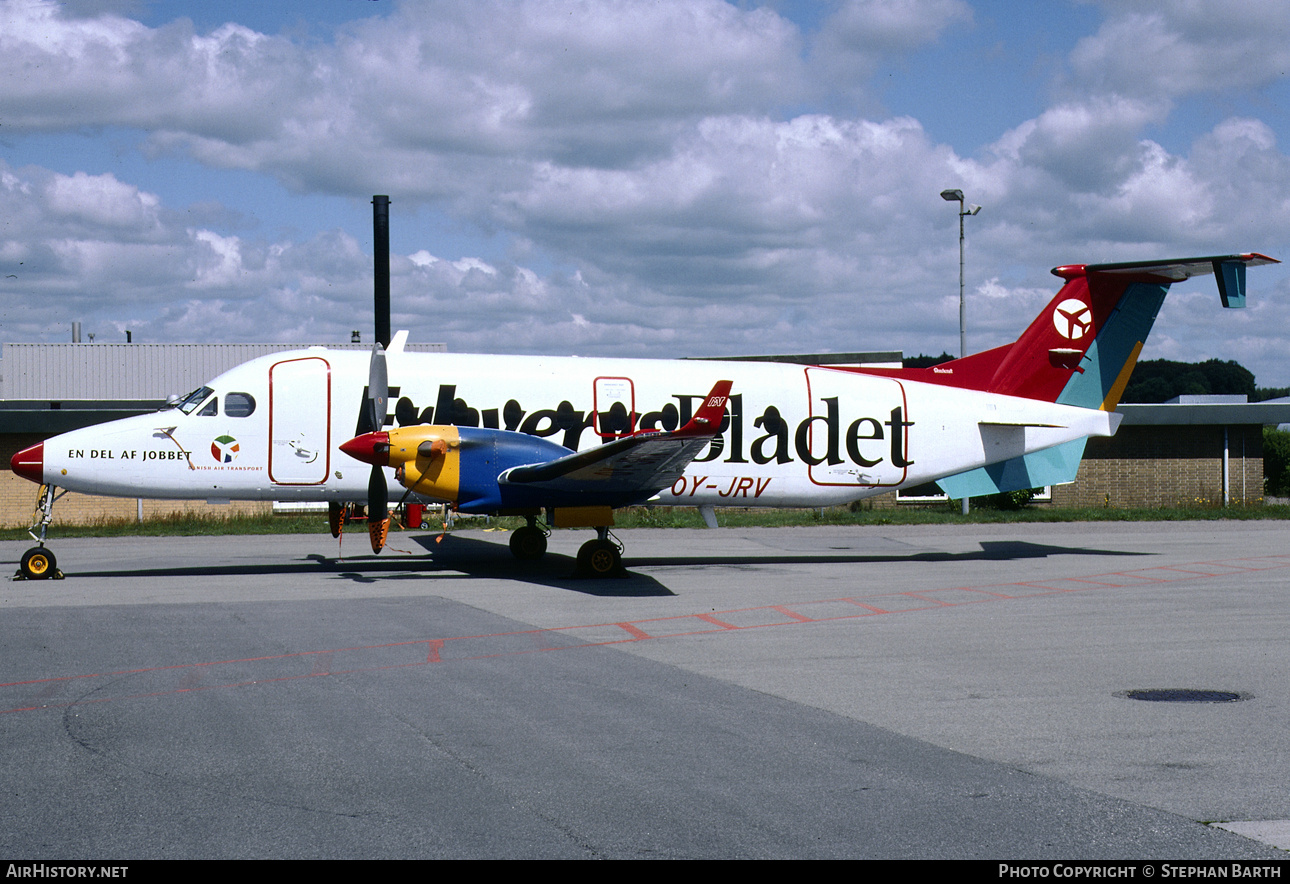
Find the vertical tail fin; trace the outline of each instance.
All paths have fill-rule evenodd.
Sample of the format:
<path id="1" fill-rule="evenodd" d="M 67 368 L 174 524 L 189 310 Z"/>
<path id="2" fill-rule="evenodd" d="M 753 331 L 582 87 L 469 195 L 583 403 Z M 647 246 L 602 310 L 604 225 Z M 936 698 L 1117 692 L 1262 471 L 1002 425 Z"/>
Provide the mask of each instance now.
<path id="1" fill-rule="evenodd" d="M 1061 266 L 1052 271 L 1067 283 L 1015 343 L 937 367 L 948 377 L 957 370 L 959 377 L 949 383 L 986 391 L 1108 411 L 1116 409 L 1170 284 L 1212 271 L 1217 276 L 1223 307 L 1244 307 L 1245 267 L 1279 262 L 1257 253 L 1156 262 Z M 1083 452 L 1083 439 L 938 480 L 942 489 L 952 497 L 969 497 L 1073 481 Z"/>
<path id="2" fill-rule="evenodd" d="M 1121 393 L 1169 287 L 1154 278 L 1108 274 L 1081 264 L 1056 268 L 1053 272 L 1067 281 L 1058 294 L 1015 343 L 984 389 L 991 392 L 1100 409 L 1110 400 L 1118 380 Z"/>
<path id="3" fill-rule="evenodd" d="M 1278 262 L 1265 256 L 1253 253 L 1158 262 L 1060 266 L 1051 271 L 1067 282 L 1014 344 L 938 366 L 941 377 L 958 374 L 953 384 L 1002 394 L 1112 411 L 1118 403 L 1170 285 L 1197 275 L 1216 273 L 1224 307 L 1244 306 L 1245 267 Z"/>

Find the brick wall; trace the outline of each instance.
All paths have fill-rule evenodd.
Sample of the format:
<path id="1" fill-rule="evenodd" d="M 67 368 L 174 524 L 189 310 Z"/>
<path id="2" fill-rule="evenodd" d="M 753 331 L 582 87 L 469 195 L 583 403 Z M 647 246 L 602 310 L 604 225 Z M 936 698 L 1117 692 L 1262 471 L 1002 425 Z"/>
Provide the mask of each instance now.
<path id="1" fill-rule="evenodd" d="M 1222 504 L 1223 428 L 1215 426 L 1122 426 L 1114 437 L 1089 439 L 1076 483 L 1053 488 L 1053 504 L 1060 506 L 1201 506 Z M 1227 427 L 1229 443 L 1229 486 L 1232 503 L 1260 503 L 1263 496 L 1262 426 Z"/>
<path id="2" fill-rule="evenodd" d="M 1214 426 L 1122 426 L 1114 437 L 1090 438 L 1075 482 L 1052 487 L 1052 501 L 1035 501 L 1034 506 L 1149 507 L 1222 505 L 1223 427 Z M 1229 426 L 1229 494 L 1233 505 L 1263 503 L 1263 475 L 1262 426 Z M 865 500 L 866 507 L 877 509 L 918 504 L 897 503 L 894 492 Z"/>

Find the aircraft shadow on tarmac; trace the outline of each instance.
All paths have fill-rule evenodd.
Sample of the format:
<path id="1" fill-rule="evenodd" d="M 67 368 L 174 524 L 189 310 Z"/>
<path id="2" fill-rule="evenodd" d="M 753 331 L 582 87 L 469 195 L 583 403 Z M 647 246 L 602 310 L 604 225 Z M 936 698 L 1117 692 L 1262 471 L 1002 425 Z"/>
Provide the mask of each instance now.
<path id="1" fill-rule="evenodd" d="M 83 570 L 68 572 L 67 578 L 179 578 L 220 577 L 250 579 L 258 577 L 323 574 L 362 583 L 371 584 L 394 580 L 454 580 L 484 578 L 516 581 L 561 588 L 595 596 L 616 597 L 670 596 L 675 594 L 652 577 L 626 571 L 618 576 L 607 578 L 584 578 L 576 574 L 576 560 L 571 556 L 549 553 L 536 563 L 516 561 L 506 545 L 459 536 L 430 534 L 401 536 L 426 550 L 426 554 L 399 555 L 398 540 L 393 540 L 380 557 L 369 553 L 335 558 L 314 552 L 299 560 L 248 564 L 217 564 L 171 567 Z M 356 539 L 366 548 L 366 535 Z"/>
<path id="2" fill-rule="evenodd" d="M 1053 555 L 1086 555 L 1109 556 L 1142 555 L 1142 553 L 1057 546 L 1018 541 L 982 541 L 980 550 L 963 553 L 929 552 L 903 554 L 848 552 L 800 552 L 770 549 L 766 554 L 737 556 L 722 553 L 715 547 L 711 554 L 668 557 L 626 557 L 626 572 L 614 578 L 581 578 L 576 573 L 576 562 L 572 556 L 550 553 L 537 562 L 517 562 L 503 544 L 451 534 L 442 537 L 432 534 L 408 537 L 428 552 L 433 569 L 457 572 L 464 576 L 514 580 L 571 590 L 597 596 L 630 597 L 676 595 L 656 579 L 633 571 L 633 567 L 743 567 L 821 564 L 871 564 L 885 562 L 940 562 L 1001 561 L 1043 558 Z M 352 580 L 383 579 L 352 571 Z M 426 559 L 414 559 L 412 567 L 425 572 Z M 364 569 L 372 560 L 364 559 Z"/>
<path id="3" fill-rule="evenodd" d="M 337 559 L 316 553 L 292 562 L 227 565 L 194 565 L 172 568 L 84 571 L 72 573 L 69 577 L 184 577 L 213 576 L 246 577 L 322 573 L 357 582 L 376 583 L 390 580 L 491 578 L 554 587 L 596 596 L 615 597 L 667 596 L 676 594 L 653 577 L 634 572 L 633 567 L 738 567 L 847 564 L 859 565 L 896 562 L 941 563 L 1038 559 L 1056 555 L 1137 556 L 1151 553 L 1039 544 L 1025 541 L 982 541 L 979 550 L 957 553 L 933 551 L 902 553 L 779 550 L 768 547 L 764 555 L 725 555 L 714 545 L 713 553 L 704 555 L 629 557 L 626 571 L 616 578 L 579 578 L 574 557 L 553 553 L 536 562 L 515 561 L 505 544 L 457 535 L 402 535 L 428 554 L 399 555 L 394 542 L 381 558 L 369 554 Z"/>
<path id="4" fill-rule="evenodd" d="M 541 560 L 521 562 L 515 559 L 505 544 L 451 534 L 406 535 L 406 539 L 422 547 L 428 555 L 404 559 L 406 567 L 423 573 L 428 570 L 439 572 L 435 578 L 487 578 L 518 581 L 570 590 L 596 596 L 621 597 L 671 596 L 676 594 L 653 578 L 626 570 L 618 576 L 606 578 L 589 578 L 578 575 L 575 557 L 549 552 Z M 362 572 L 352 568 L 343 573 L 351 579 L 364 582 L 372 579 L 366 570 L 375 559 L 363 559 Z M 498 534 L 504 539 L 510 535 Z"/>
<path id="5" fill-rule="evenodd" d="M 903 553 L 830 552 L 826 553 L 786 550 L 767 555 L 747 556 L 732 556 L 716 553 L 709 557 L 634 557 L 629 562 L 635 566 L 654 566 L 775 564 L 780 565 L 805 564 L 869 564 L 899 562 L 937 563 L 981 561 L 1006 561 L 1044 558 L 1054 555 L 1132 556 L 1155 554 L 1129 551 L 1095 549 L 1038 544 L 1024 541 L 981 541 L 979 551 L 953 553 L 936 551 Z"/>

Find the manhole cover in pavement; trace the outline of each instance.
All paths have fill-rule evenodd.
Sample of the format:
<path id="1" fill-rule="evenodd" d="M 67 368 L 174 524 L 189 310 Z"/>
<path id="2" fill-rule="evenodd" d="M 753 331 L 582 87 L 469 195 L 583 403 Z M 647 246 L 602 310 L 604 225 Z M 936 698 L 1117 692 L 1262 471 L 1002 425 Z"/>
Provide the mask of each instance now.
<path id="1" fill-rule="evenodd" d="M 1116 696 L 1143 701 L 1160 702 L 1225 703 L 1249 699 L 1251 695 L 1241 692 L 1204 689 L 1135 689 L 1117 693 Z"/>

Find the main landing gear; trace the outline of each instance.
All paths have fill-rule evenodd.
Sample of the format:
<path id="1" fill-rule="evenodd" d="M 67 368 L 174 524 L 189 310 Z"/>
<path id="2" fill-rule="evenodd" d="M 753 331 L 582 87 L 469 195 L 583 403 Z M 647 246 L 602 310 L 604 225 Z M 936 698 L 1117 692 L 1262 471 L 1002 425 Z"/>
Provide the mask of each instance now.
<path id="1" fill-rule="evenodd" d="M 510 539 L 510 549 L 515 558 L 522 561 L 535 561 L 540 559 L 546 554 L 548 529 L 538 526 L 536 516 L 526 516 L 527 524 L 513 532 Z"/>
<path id="2" fill-rule="evenodd" d="M 622 546 L 616 540 L 610 539 L 607 527 L 597 527 L 597 538 L 586 542 L 580 547 L 577 557 L 578 574 L 591 577 L 608 577 L 622 574 Z"/>
<path id="3" fill-rule="evenodd" d="M 596 527 L 597 538 L 584 543 L 577 554 L 577 575 L 587 577 L 609 577 L 623 573 L 621 544 L 610 538 L 608 527 Z M 537 561 L 545 555 L 547 549 L 549 529 L 538 525 L 536 516 L 526 516 L 527 524 L 515 530 L 510 537 L 510 549 L 515 558 L 521 561 Z"/>
<path id="4" fill-rule="evenodd" d="M 33 525 L 29 532 L 30 536 L 38 542 L 38 546 L 28 550 L 21 557 L 15 579 L 37 580 L 52 579 L 63 579 L 64 575 L 57 568 L 55 555 L 45 547 L 48 526 L 52 520 L 52 507 L 55 500 L 62 496 L 53 485 L 41 485 L 36 510 L 33 517 Z"/>

